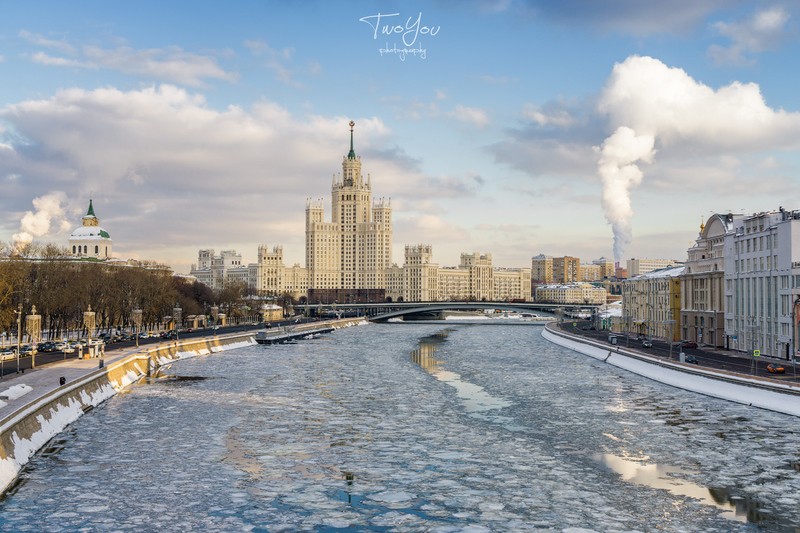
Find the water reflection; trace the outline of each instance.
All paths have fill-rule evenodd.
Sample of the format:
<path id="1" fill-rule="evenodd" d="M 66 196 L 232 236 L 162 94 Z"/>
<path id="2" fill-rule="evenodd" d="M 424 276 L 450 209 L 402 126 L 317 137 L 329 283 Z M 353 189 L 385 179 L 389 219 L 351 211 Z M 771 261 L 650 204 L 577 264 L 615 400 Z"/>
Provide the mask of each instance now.
<path id="1" fill-rule="evenodd" d="M 446 383 L 456 389 L 457 395 L 462 401 L 467 412 L 472 413 L 481 413 L 492 410 L 500 409 L 513 405 L 510 401 L 490 395 L 483 387 L 463 380 L 459 374 L 442 368 L 444 363 L 435 357 L 439 345 L 445 341 L 452 330 L 446 329 L 433 335 L 420 338 L 418 346 L 411 354 L 411 360 L 417 364 L 438 380 Z"/>
<path id="2" fill-rule="evenodd" d="M 760 504 L 752 499 L 732 495 L 729 490 L 722 488 L 710 488 L 701 486 L 681 478 L 691 473 L 686 470 L 669 465 L 655 464 L 648 464 L 646 457 L 639 460 L 635 460 L 611 454 L 600 454 L 594 458 L 621 476 L 624 481 L 653 488 L 666 490 L 675 495 L 692 498 L 721 510 L 721 516 L 738 521 L 757 523 L 761 522 L 768 516 Z"/>

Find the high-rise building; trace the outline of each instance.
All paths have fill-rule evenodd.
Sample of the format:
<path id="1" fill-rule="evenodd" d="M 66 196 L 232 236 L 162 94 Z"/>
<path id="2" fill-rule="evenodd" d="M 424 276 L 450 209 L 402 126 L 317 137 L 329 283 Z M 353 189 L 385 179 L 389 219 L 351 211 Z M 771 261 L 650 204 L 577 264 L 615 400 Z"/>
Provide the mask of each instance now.
<path id="1" fill-rule="evenodd" d="M 373 201 L 370 175 L 365 179 L 361 172 L 362 164 L 354 149 L 353 129 L 355 124 L 350 121 L 350 149 L 342 162 L 342 173 L 333 177 L 331 192 L 331 221 L 326 221 L 323 199 L 307 200 L 305 212 L 306 232 L 305 252 L 306 266 L 285 267 L 282 246 L 275 246 L 270 250 L 265 244 L 258 249 L 258 263 L 241 267 L 241 256 L 232 251 L 224 251 L 218 257 L 213 250 L 199 250 L 197 266 L 191 272 L 198 280 L 215 288 L 221 288 L 227 280 L 244 275 L 248 276 L 248 286 L 263 294 L 279 295 L 288 293 L 299 299 L 307 297 L 310 302 L 341 303 L 388 300 L 423 301 L 462 300 L 531 301 L 531 271 L 527 269 L 493 268 L 491 253 L 462 253 L 459 267 L 443 268 L 432 261 L 433 252 L 431 244 L 408 245 L 405 249 L 405 262 L 402 267 L 392 263 L 392 209 L 390 201 L 383 199 Z"/>
<path id="2" fill-rule="evenodd" d="M 562 284 L 573 283 L 579 281 L 580 267 L 580 259 L 575 257 L 566 256 L 553 258 L 553 282 Z"/>
<path id="3" fill-rule="evenodd" d="M 531 278 L 533 283 L 542 284 L 553 283 L 553 257 L 540 254 L 533 257 L 531 265 Z"/>
<path id="4" fill-rule="evenodd" d="M 350 151 L 342 160 L 342 174 L 333 178 L 331 197 L 331 222 L 325 221 L 323 204 L 321 200 L 306 202 L 306 266 L 309 271 L 309 289 L 367 289 L 386 288 L 386 272 L 391 265 L 392 236 L 391 201 L 381 199 L 373 203 L 370 176 L 365 180 L 361 172 L 361 158 L 355 154 L 353 143 L 353 130 L 355 123 L 350 121 Z"/>

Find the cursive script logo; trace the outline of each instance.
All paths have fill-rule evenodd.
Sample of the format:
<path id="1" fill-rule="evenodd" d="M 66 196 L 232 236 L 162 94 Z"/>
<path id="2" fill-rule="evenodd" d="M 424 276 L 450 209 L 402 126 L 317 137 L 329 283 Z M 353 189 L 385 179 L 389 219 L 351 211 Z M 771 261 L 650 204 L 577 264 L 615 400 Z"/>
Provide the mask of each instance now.
<path id="1" fill-rule="evenodd" d="M 379 13 L 360 18 L 359 21 L 366 23 L 372 28 L 374 41 L 380 36 L 388 38 L 392 36 L 399 36 L 402 41 L 402 47 L 395 43 L 389 44 L 388 39 L 383 47 L 379 48 L 379 55 L 396 54 L 403 62 L 408 55 L 425 59 L 428 51 L 422 47 L 421 36 L 435 37 L 440 32 L 440 26 L 431 26 L 423 24 L 421 11 L 416 17 L 411 16 L 406 18 L 404 25 L 400 13 L 383 14 Z"/>

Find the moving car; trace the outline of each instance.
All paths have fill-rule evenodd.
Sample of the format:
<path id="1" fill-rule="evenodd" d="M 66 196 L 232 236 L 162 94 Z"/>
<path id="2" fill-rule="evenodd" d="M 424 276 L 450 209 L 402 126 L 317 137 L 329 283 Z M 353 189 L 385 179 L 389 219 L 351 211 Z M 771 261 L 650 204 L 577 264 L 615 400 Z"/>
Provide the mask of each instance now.
<path id="1" fill-rule="evenodd" d="M 696 348 L 698 347 L 697 343 L 693 341 L 682 340 L 677 342 L 672 343 L 673 348 Z"/>
<path id="2" fill-rule="evenodd" d="M 695 364 L 699 364 L 699 363 L 696 357 L 692 355 L 687 355 L 685 358 L 685 362 L 688 363 Z"/>
<path id="3" fill-rule="evenodd" d="M 47 341 L 45 342 L 39 343 L 37 347 L 37 351 L 44 352 L 52 352 L 57 351 L 57 347 L 55 342 Z"/>
<path id="4" fill-rule="evenodd" d="M 642 341 L 642 347 L 645 348 L 652 348 L 653 346 L 652 342 L 649 340 L 646 339 Z"/>
<path id="5" fill-rule="evenodd" d="M 766 366 L 769 373 L 785 373 L 785 368 L 782 364 L 771 363 Z"/>

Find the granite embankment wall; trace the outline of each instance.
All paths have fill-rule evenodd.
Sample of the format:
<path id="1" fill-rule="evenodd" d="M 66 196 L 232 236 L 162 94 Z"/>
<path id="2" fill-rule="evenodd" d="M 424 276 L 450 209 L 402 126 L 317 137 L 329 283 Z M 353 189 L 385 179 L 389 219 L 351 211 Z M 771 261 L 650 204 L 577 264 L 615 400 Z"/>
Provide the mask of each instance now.
<path id="1" fill-rule="evenodd" d="M 105 360 L 109 362 L 100 368 L 96 358 L 91 367 L 63 385 L 58 385 L 59 369 L 46 367 L 26 375 L 25 379 L 34 386 L 24 397 L 27 401 L 12 411 L 12 405 L 3 408 L 10 413 L 0 413 L 4 417 L 0 421 L 0 494 L 9 489 L 15 481 L 19 472 L 29 459 L 51 439 L 83 414 L 113 396 L 119 391 L 160 367 L 184 358 L 212 353 L 254 344 L 255 331 L 201 338 L 196 338 L 161 344 L 126 355 L 107 354 Z M 318 328 L 322 325 L 341 328 L 364 323 L 363 319 L 349 318 L 296 326 L 297 330 Z"/>
<path id="2" fill-rule="evenodd" d="M 542 336 L 549 341 L 617 367 L 671 386 L 722 399 L 794 416 L 800 416 L 800 387 L 793 384 L 764 378 L 754 377 L 682 363 L 672 362 L 638 353 L 619 346 L 613 346 L 566 333 L 548 325 L 542 332 Z"/>

